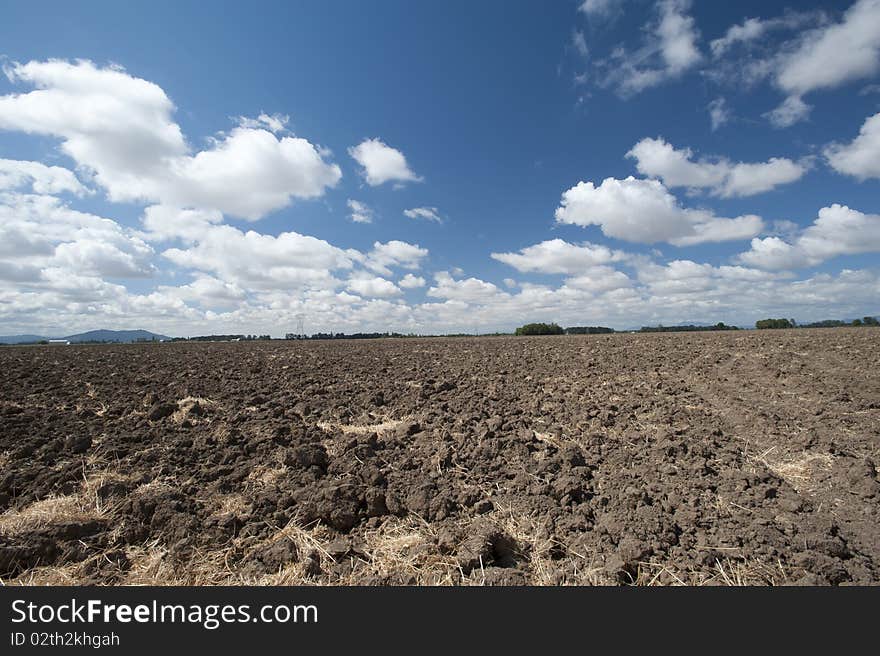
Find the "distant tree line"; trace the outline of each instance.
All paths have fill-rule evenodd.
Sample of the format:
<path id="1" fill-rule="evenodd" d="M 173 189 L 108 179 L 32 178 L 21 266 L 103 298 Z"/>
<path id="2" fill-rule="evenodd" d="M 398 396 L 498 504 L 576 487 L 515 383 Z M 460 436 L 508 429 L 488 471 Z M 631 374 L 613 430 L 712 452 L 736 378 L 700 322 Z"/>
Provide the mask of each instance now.
<path id="1" fill-rule="evenodd" d="M 266 335 L 225 334 L 221 335 L 209 335 L 189 337 L 178 337 L 172 338 L 172 342 L 189 341 L 208 341 L 212 342 L 223 341 L 259 341 L 272 340 L 271 335 Z"/>
<path id="2" fill-rule="evenodd" d="M 618 332 L 611 328 L 600 326 L 579 326 L 564 328 L 555 323 L 528 323 L 516 329 L 515 335 L 554 335 L 567 334 L 572 335 L 595 334 L 610 334 Z M 685 325 L 671 326 L 645 326 L 637 331 L 624 331 L 627 332 L 642 332 L 646 333 L 667 332 L 714 331 L 739 330 L 738 326 L 731 326 L 721 322 L 710 326 Z"/>
<path id="3" fill-rule="evenodd" d="M 569 327 L 564 330 L 565 334 L 575 335 L 584 334 L 608 334 L 616 332 L 611 328 L 599 326 L 587 326 L 585 327 Z"/>
<path id="4" fill-rule="evenodd" d="M 857 327 L 864 326 L 880 327 L 880 321 L 875 317 L 871 316 L 867 316 L 860 319 L 857 318 L 849 322 L 841 320 L 825 320 L 808 323 L 799 324 L 793 319 L 765 319 L 757 321 L 755 325 L 757 329 L 775 329 L 798 328 L 831 328 L 849 326 L 853 326 Z"/>
<path id="5" fill-rule="evenodd" d="M 395 332 L 356 333 L 348 334 L 340 332 L 338 333 L 316 333 L 308 336 L 291 333 L 286 334 L 285 339 L 290 340 L 298 340 L 302 339 L 309 340 L 350 339 L 368 339 L 391 338 L 403 338 L 409 336 Z"/>
<path id="6" fill-rule="evenodd" d="M 665 326 L 660 325 L 652 327 L 648 326 L 642 327 L 638 332 L 648 333 L 665 332 L 684 332 L 707 331 L 718 331 L 739 330 L 738 326 L 731 326 L 720 322 L 714 325 L 706 326 L 691 325 Z"/>

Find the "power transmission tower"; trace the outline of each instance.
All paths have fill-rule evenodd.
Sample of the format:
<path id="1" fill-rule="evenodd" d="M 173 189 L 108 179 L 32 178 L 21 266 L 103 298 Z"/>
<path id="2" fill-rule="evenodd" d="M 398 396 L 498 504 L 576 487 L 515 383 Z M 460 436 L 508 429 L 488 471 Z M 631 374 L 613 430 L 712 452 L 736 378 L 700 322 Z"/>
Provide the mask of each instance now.
<path id="1" fill-rule="evenodd" d="M 301 338 L 305 338 L 304 326 L 305 314 L 300 314 L 296 316 L 297 322 L 297 335 Z"/>

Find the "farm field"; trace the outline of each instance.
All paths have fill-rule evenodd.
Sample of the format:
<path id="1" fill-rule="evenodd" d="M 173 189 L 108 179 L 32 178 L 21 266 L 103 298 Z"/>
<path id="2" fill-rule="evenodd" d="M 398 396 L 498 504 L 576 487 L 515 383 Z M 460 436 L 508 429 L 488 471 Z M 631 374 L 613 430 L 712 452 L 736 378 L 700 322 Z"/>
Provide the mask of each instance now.
<path id="1" fill-rule="evenodd" d="M 576 336 L 23 347 L 0 348 L 0 576 L 9 584 L 452 584 L 521 585 L 598 584 L 875 584 L 880 582 L 880 487 L 876 467 L 880 437 L 880 329 L 852 329 Z"/>

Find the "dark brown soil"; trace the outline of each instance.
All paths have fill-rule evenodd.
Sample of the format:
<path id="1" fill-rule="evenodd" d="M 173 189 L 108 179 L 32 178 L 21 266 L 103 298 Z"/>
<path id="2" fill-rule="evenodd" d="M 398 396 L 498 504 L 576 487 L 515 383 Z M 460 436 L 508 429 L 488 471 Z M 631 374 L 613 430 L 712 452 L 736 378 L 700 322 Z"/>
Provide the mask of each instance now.
<path id="1" fill-rule="evenodd" d="M 0 349 L 0 577 L 28 583 L 471 583 L 502 584 L 620 583 L 877 583 L 880 579 L 880 487 L 876 467 L 880 438 L 880 329 L 851 329 L 611 336 L 31 347 Z"/>

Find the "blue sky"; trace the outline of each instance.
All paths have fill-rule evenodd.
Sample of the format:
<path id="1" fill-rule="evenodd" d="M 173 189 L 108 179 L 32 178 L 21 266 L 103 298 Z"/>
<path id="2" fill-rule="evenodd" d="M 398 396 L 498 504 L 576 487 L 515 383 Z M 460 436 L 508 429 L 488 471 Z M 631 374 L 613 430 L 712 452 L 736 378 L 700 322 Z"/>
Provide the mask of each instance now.
<path id="1" fill-rule="evenodd" d="M 39 3 L 10 4 L 0 28 L 0 242 L 0 333 L 49 332 L 102 327 L 141 328 L 182 335 L 224 332 L 286 333 L 305 315 L 307 331 L 399 330 L 405 332 L 507 330 L 529 320 L 622 327 L 683 321 L 751 323 L 770 314 L 806 320 L 880 313 L 880 1 L 791 3 L 589 0 L 585 2 L 275 3 L 258 12 L 235 3 Z"/>

